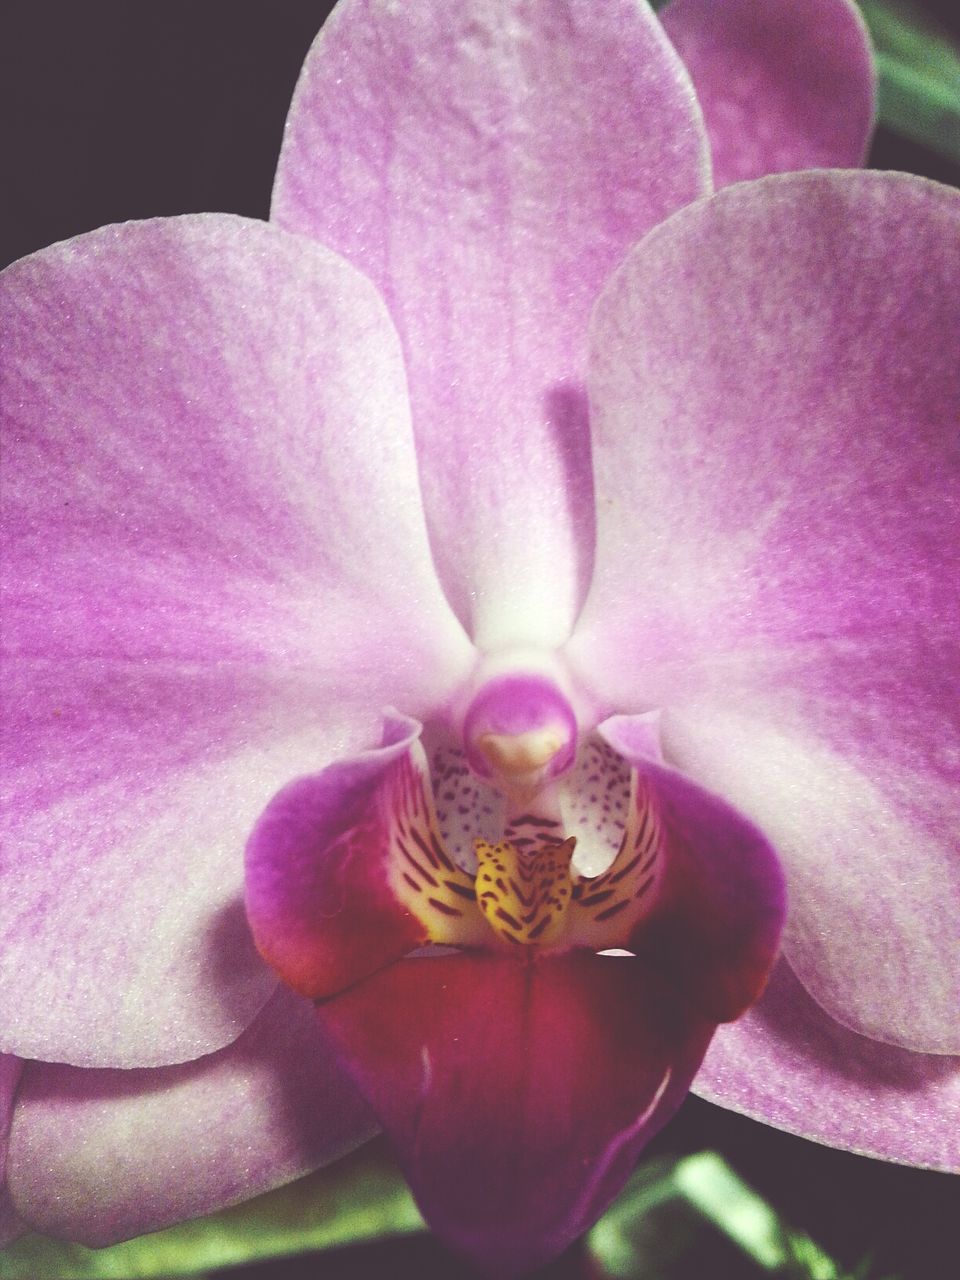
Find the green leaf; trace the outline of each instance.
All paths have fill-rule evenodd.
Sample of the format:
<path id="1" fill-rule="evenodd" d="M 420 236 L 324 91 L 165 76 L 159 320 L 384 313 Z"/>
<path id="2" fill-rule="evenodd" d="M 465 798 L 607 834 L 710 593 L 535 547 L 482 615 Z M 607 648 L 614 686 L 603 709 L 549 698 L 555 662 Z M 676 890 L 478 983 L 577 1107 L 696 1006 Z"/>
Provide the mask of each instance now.
<path id="1" fill-rule="evenodd" d="M 775 1275 L 793 1280 L 844 1280 L 844 1272 L 811 1238 L 787 1226 L 770 1206 L 716 1154 L 707 1152 L 674 1161 L 667 1159 L 642 1167 L 604 1218 L 586 1237 L 587 1249 L 599 1276 L 626 1280 L 669 1280 L 675 1276 L 697 1274 Z"/>
<path id="2" fill-rule="evenodd" d="M 424 1230 L 424 1223 L 400 1174 L 380 1143 L 375 1142 L 328 1168 L 279 1189 L 215 1214 L 97 1251 L 35 1235 L 24 1236 L 0 1254 L 0 1280 L 134 1280 L 181 1276 L 197 1277 L 220 1267 Z"/>
<path id="3" fill-rule="evenodd" d="M 906 0 L 861 0 L 861 5 L 875 48 L 879 80 L 878 109 L 880 121 L 894 131 L 954 161 L 960 161 L 960 55 L 947 34 L 936 27 L 931 18 Z"/>

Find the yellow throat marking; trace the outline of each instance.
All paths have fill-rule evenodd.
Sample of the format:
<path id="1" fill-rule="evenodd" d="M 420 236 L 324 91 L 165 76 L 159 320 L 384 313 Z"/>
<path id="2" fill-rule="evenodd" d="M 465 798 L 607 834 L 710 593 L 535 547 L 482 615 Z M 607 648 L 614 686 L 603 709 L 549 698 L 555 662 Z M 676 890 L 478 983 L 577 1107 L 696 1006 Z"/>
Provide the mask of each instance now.
<path id="1" fill-rule="evenodd" d="M 479 838 L 474 843 L 478 864 L 475 886 L 478 904 L 492 930 L 509 946 L 522 945 L 537 947 L 556 946 L 567 928 L 567 914 L 572 894 L 570 864 L 576 843 L 575 836 L 562 840 L 544 837 L 534 848 L 522 851 L 508 840 L 492 845 Z"/>

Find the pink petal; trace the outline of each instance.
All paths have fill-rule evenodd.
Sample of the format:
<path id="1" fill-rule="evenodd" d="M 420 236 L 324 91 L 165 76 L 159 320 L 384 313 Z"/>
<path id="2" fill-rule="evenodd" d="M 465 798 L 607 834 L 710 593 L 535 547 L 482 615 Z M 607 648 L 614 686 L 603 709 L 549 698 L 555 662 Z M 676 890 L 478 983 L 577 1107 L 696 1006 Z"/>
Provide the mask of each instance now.
<path id="1" fill-rule="evenodd" d="M 232 1040 L 268 997 L 273 981 L 254 954 L 239 905 L 244 839 L 269 796 L 290 778 L 321 766 L 367 725 L 386 693 L 428 709 L 472 655 L 440 594 L 427 552 L 397 339 L 372 287 L 332 254 L 257 222 L 207 215 L 104 229 L 26 259 L 4 273 L 4 569 L 5 687 L 11 793 L 0 936 L 3 1050 L 82 1065 L 158 1065 L 208 1052 Z"/>
<path id="2" fill-rule="evenodd" d="M 593 533 L 589 443 L 583 386 L 587 318 L 606 276 L 644 231 L 706 188 L 705 135 L 687 75 L 650 11 L 632 0 L 422 0 L 415 5 L 342 0 L 309 54 L 289 117 L 274 195 L 273 218 L 336 249 L 367 273 L 383 292 L 403 341 L 434 554 L 448 595 L 483 647 L 519 641 L 553 645 L 565 639 L 589 576 Z"/>
<path id="3" fill-rule="evenodd" d="M 20 1059 L 9 1055 L 0 1055 L 0 1249 L 27 1229 L 15 1210 L 6 1182 L 7 1148 L 10 1125 L 16 1092 L 23 1065 Z"/>
<path id="4" fill-rule="evenodd" d="M 312 997 L 334 993 L 427 942 L 425 931 L 390 889 L 388 861 L 390 853 L 389 818 L 377 800 L 392 772 L 403 765 L 421 729 L 416 722 L 397 719 L 389 724 L 383 744 L 333 763 L 321 774 L 296 780 L 275 796 L 257 822 L 246 849 L 246 911 L 260 952 L 290 987 Z"/>
<path id="5" fill-rule="evenodd" d="M 441 1237 L 500 1277 L 514 1276 L 556 1255 L 599 1216 L 632 1171 L 638 1152 L 679 1106 L 713 1032 L 651 967 L 633 958 L 576 953 L 545 956 L 531 962 L 479 954 L 401 961 L 318 1008 L 321 1024 L 390 1136 L 426 1219 Z"/>
<path id="6" fill-rule="evenodd" d="M 783 171 L 811 168 L 858 166 L 864 161 L 873 125 L 875 80 L 868 34 L 858 8 L 849 0 L 674 0 L 658 15 L 691 76 L 705 117 L 717 186 Z"/>
<path id="7" fill-rule="evenodd" d="M 606 721 L 599 730 L 606 741 L 640 771 L 653 796 L 651 817 L 661 830 L 661 866 L 654 904 L 622 943 L 676 982 L 705 1016 L 716 1022 L 735 1020 L 760 996 L 777 954 L 786 905 L 782 872 L 775 854 L 760 832 L 729 806 L 673 770 L 653 764 L 646 756 L 649 728 L 645 717 L 616 716 Z M 622 877 L 630 864 L 618 871 L 618 864 L 630 851 L 624 850 L 606 875 L 590 883 L 591 898 Z M 602 909 L 610 912 L 608 895 Z"/>
<path id="8" fill-rule="evenodd" d="M 864 1155 L 960 1173 L 960 1058 L 915 1054 L 859 1036 L 831 1020 L 808 995 L 783 961 L 759 1004 L 737 1023 L 719 1029 L 696 1081 L 695 1092 L 709 1100 L 807 1138 Z"/>
<path id="9" fill-rule="evenodd" d="M 438 590 L 427 548 L 399 347 L 389 318 L 371 285 L 334 254 L 260 223 L 224 215 L 201 215 L 110 227 L 41 252 L 7 269 L 0 294 L 5 326 L 5 521 L 13 545 L 5 617 L 11 649 L 28 656 L 299 663 L 368 678 L 401 666 L 391 686 L 417 698 L 433 698 L 466 649 Z M 394 656 L 409 649 L 440 668 L 420 675 Z"/>
<path id="10" fill-rule="evenodd" d="M 292 778 L 321 766 L 372 728 L 363 709 L 340 706 L 342 695 L 335 686 L 255 668 L 59 662 L 8 664 L 15 683 L 4 687 L 5 725 L 22 753 L 15 802 L 6 824 L 11 830 L 0 913 L 2 921 L 3 1046 L 34 1057 L 86 1066 L 141 1066 L 183 1061 L 232 1041 L 268 999 L 276 982 L 255 951 L 242 908 L 244 842 L 266 802 Z"/>
<path id="11" fill-rule="evenodd" d="M 960 198 L 954 191 L 906 176 L 844 173 L 785 176 L 730 190 L 679 215 L 645 240 L 614 280 L 596 312 L 593 387 L 599 522 L 597 578 L 570 653 L 611 707 L 625 711 L 663 705 L 666 759 L 751 818 L 774 844 L 787 869 L 791 912 L 785 947 L 802 981 L 831 1015 L 861 1033 L 922 1051 L 947 1052 L 958 1047 L 960 874 L 956 853 L 960 736 L 960 581 L 957 333 L 960 329 Z"/>
<path id="12" fill-rule="evenodd" d="M 10 1142 L 10 1186 L 19 1211 L 37 1230 L 97 1247 L 212 1211 L 263 1192 L 340 1157 L 374 1134 L 370 1114 L 335 1066 L 318 1033 L 310 1004 L 281 989 L 234 1045 L 191 1064 L 154 1070 L 87 1070 L 34 1062 L 27 1067 Z"/>

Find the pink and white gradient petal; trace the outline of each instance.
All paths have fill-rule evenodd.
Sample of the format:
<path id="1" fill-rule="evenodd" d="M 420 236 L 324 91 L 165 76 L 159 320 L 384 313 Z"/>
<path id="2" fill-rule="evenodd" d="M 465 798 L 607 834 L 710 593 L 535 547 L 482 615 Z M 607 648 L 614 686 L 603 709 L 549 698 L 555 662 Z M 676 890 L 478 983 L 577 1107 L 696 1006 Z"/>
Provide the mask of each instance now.
<path id="1" fill-rule="evenodd" d="M 916 1054 L 857 1035 L 829 1018 L 803 988 L 786 963 L 780 962 L 761 1001 L 738 1022 L 719 1028 L 695 1083 L 694 1092 L 706 1099 L 814 1141 L 877 1158 L 960 1173 L 960 1057 Z"/>
<path id="2" fill-rule="evenodd" d="M 856 167 L 864 162 L 873 126 L 875 82 L 869 38 L 863 18 L 853 0 L 673 0 L 658 16 L 691 76 L 705 117 L 717 187 L 778 172 L 811 168 Z"/>
<path id="3" fill-rule="evenodd" d="M 261 1008 L 274 984 L 252 952 L 240 904 L 244 837 L 270 795 L 292 776 L 318 768 L 371 729 L 365 715 L 388 695 L 425 712 L 473 654 L 440 592 L 431 564 L 420 501 L 399 344 L 382 303 L 369 283 L 334 254 L 263 224 L 227 216 L 203 215 L 102 229 L 25 259 L 3 274 L 0 292 L 4 321 L 4 538 L 5 724 L 9 727 L 0 961 L 2 1051 L 83 1065 L 144 1066 L 180 1061 L 228 1044 Z"/>
<path id="4" fill-rule="evenodd" d="M 593 1222 L 622 1187 L 642 1147 L 679 1107 L 714 1030 L 655 968 L 634 957 L 601 956 L 580 951 L 529 958 L 478 953 L 400 961 L 317 1008 L 321 1025 L 396 1146 L 400 1163 L 432 1228 L 451 1245 L 505 1280 L 554 1257 Z"/>
<path id="5" fill-rule="evenodd" d="M 663 746 L 668 761 L 733 804 L 765 832 L 786 865 L 791 910 L 784 947 L 801 980 L 831 1015 L 860 1033 L 926 1053 L 957 1051 L 959 870 L 956 852 L 960 735 L 960 456 L 957 433 L 960 376 L 953 338 L 960 329 L 960 195 L 934 183 L 900 175 L 833 172 L 775 177 L 728 190 L 679 214 L 641 243 L 608 288 L 595 315 L 592 393 L 599 529 L 596 577 L 570 653 L 612 709 L 664 707 Z"/>
<path id="6" fill-rule="evenodd" d="M 441 580 L 458 613 L 483 648 L 518 643 L 553 646 L 566 639 L 589 580 L 593 538 L 593 511 L 588 422 L 583 388 L 588 314 L 608 274 L 646 229 L 709 188 L 707 146 L 700 113 L 686 72 L 647 6 L 628 0 L 430 0 L 404 5 L 374 0 L 341 0 L 309 53 L 289 115 L 274 194 L 272 219 L 334 248 L 367 273 L 380 289 L 400 332 L 408 374 L 428 522 Z"/>
<path id="7" fill-rule="evenodd" d="M 11 1055 L 0 1054 L 0 1249 L 28 1229 L 17 1213 L 10 1196 L 6 1178 L 7 1168 L 7 1146 L 16 1092 L 23 1066 L 21 1060 Z"/>
<path id="8" fill-rule="evenodd" d="M 225 1207 L 293 1179 L 342 1156 L 373 1135 L 376 1127 L 369 1112 L 339 1071 L 320 1038 L 311 1004 L 281 988 L 235 1043 L 196 1062 L 160 1069 L 86 1070 L 48 1063 L 27 1064 L 10 1142 L 10 1189 L 19 1213 L 33 1228 L 49 1235 L 99 1247 Z"/>

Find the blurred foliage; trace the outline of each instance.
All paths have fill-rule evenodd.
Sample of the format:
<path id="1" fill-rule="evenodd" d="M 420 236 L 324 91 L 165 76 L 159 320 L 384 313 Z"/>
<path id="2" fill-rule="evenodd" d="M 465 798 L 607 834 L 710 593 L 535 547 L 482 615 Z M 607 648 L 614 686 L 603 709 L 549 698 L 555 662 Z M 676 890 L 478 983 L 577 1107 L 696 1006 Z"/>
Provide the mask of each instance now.
<path id="1" fill-rule="evenodd" d="M 667 1158 L 643 1165 L 605 1216 L 585 1238 L 594 1276 L 611 1280 L 689 1280 L 704 1275 L 722 1275 L 729 1280 L 754 1280 L 775 1275 L 783 1280 L 867 1280 L 871 1275 L 868 1258 L 852 1274 L 837 1265 L 808 1235 L 794 1230 L 715 1153 L 707 1152 L 674 1160 Z"/>
<path id="2" fill-rule="evenodd" d="M 404 1181 L 381 1143 L 376 1141 L 334 1165 L 274 1191 L 215 1214 L 99 1250 L 28 1234 L 0 1254 L 0 1280 L 137 1280 L 190 1275 L 195 1277 L 218 1268 L 424 1230 L 423 1222 Z"/>
<path id="3" fill-rule="evenodd" d="M 860 0 L 875 48 L 879 80 L 878 111 L 880 121 L 892 130 L 954 161 L 960 161 L 960 53 L 948 32 L 937 25 L 930 15 L 908 0 Z"/>

